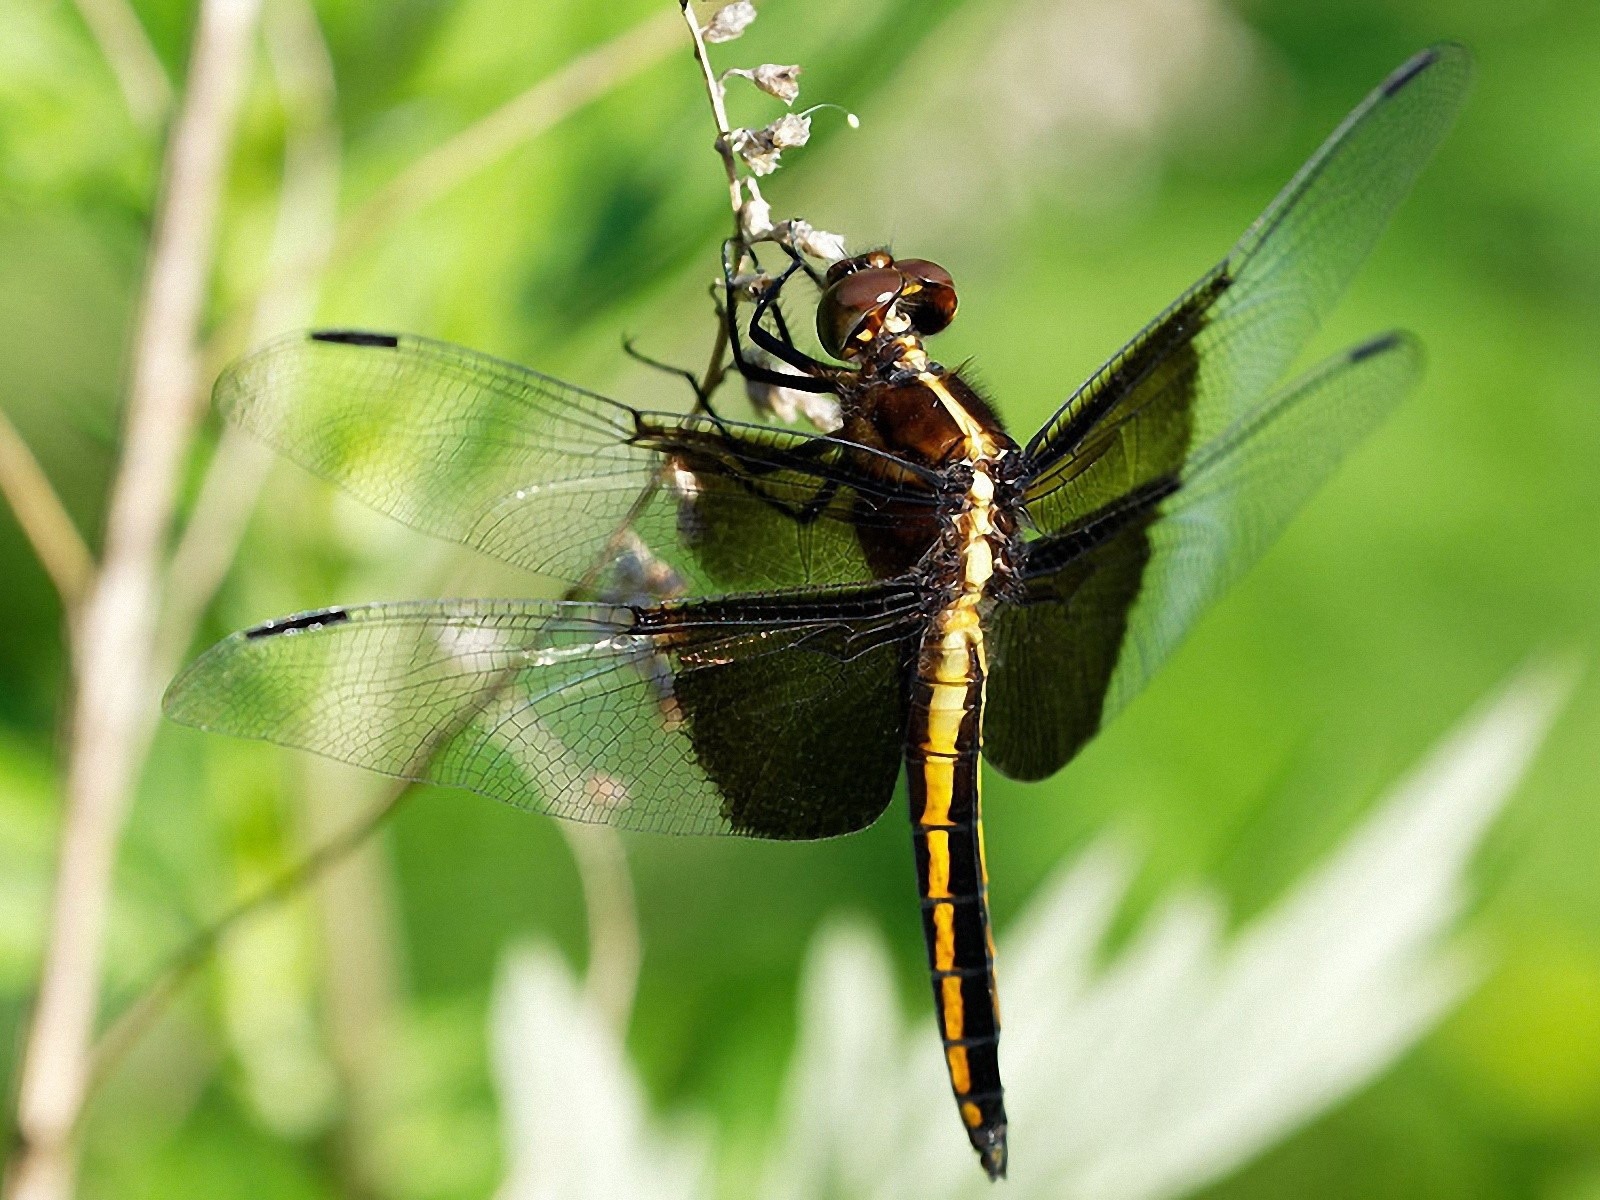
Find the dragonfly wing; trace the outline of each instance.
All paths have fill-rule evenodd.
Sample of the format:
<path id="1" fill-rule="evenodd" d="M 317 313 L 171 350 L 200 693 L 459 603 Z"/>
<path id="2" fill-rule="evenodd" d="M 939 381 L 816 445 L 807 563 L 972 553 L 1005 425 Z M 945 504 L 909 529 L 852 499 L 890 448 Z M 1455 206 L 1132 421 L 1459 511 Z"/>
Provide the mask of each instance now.
<path id="1" fill-rule="evenodd" d="M 165 700 L 169 716 L 198 728 L 297 747 L 403 779 L 468 789 L 525 809 L 632 830 L 805 839 L 845 834 L 871 823 L 888 803 L 897 777 L 905 716 L 904 661 L 920 625 L 914 592 L 883 586 L 635 608 L 567 602 L 479 601 L 420 602 L 328 610 L 273 622 L 226 638 L 191 665 L 172 685 Z"/>
<path id="2" fill-rule="evenodd" d="M 697 593 L 866 581 L 875 577 L 860 547 L 857 527 L 890 526 L 907 505 L 933 513 L 933 476 L 907 463 L 844 441 L 779 428 L 718 421 L 706 416 L 645 413 L 518 366 L 445 343 L 407 336 L 336 332 L 291 335 L 269 344 L 231 367 L 217 383 L 218 405 L 229 418 L 307 468 L 413 528 L 463 543 L 539 574 L 570 583 L 588 583 L 631 533 L 675 569 L 686 592 Z"/>
<path id="3" fill-rule="evenodd" d="M 1192 456 L 1177 475 L 1158 480 L 1030 547 L 1021 602 L 999 606 L 990 621 L 991 667 L 984 751 L 999 769 L 1015 778 L 1041 779 L 1064 766 L 1110 717 L 1142 689 L 1208 604 L 1260 557 L 1299 507 L 1322 485 L 1346 454 L 1389 414 L 1421 374 L 1420 346 L 1409 336 L 1390 333 L 1327 361 Z"/>
<path id="4" fill-rule="evenodd" d="M 1460 46 L 1442 45 L 1423 52 L 1404 65 L 1355 109 L 1214 269 L 1096 373 L 1037 434 L 1027 448 L 1035 472 L 1025 497 L 1035 526 L 1047 533 L 1067 528 L 1118 500 L 1175 474 L 1228 430 L 1256 415 L 1333 306 L 1450 127 L 1464 100 L 1471 77 L 1471 56 Z"/>

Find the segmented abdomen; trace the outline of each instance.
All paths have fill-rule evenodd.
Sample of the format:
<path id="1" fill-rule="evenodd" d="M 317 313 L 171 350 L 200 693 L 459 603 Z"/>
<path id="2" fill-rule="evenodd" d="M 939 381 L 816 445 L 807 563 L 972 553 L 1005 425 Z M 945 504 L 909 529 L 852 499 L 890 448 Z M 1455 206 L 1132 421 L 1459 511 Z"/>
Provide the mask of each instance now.
<path id="1" fill-rule="evenodd" d="M 948 1072 L 964 1125 L 992 1178 L 1004 1174 L 1006 1121 L 997 1055 L 999 1020 L 993 973 L 993 944 L 989 928 L 979 780 L 984 669 L 981 629 L 947 632 L 936 628 L 923 648 L 913 687 L 906 754 L 910 807 L 923 916 L 936 1009 Z"/>

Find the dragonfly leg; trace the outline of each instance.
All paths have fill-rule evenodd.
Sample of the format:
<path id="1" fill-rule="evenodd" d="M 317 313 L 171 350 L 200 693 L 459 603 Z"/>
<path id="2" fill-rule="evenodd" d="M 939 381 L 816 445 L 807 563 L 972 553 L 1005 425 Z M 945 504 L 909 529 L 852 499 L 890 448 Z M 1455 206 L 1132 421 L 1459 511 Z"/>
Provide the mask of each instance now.
<path id="1" fill-rule="evenodd" d="M 696 395 L 696 410 L 710 411 L 710 400 L 709 395 L 693 372 L 685 368 L 677 367 L 648 356 L 638 349 L 633 338 L 625 336 L 623 343 L 625 354 L 644 365 L 667 374 L 682 378 Z"/>
<path id="2" fill-rule="evenodd" d="M 748 331 L 750 337 L 757 345 L 782 361 L 808 375 L 824 377 L 837 371 L 836 367 L 821 361 L 801 351 L 795 343 L 778 301 L 782 288 L 793 275 L 806 264 L 797 258 L 758 299 L 749 322 Z M 762 325 L 762 320 L 770 312 L 779 333 L 775 336 Z"/>
<path id="3" fill-rule="evenodd" d="M 808 277 L 819 290 L 823 289 L 826 285 L 824 273 L 818 271 L 792 243 L 790 239 L 775 239 L 776 243 L 784 252 Z"/>
<path id="4" fill-rule="evenodd" d="M 746 330 L 749 339 L 781 362 L 795 368 L 793 372 L 775 370 L 747 357 L 741 332 L 738 311 L 738 290 L 735 284 L 735 259 L 729 254 L 730 244 L 724 244 L 724 315 L 735 367 L 744 378 L 750 381 L 821 394 L 836 393 L 839 370 L 809 357 L 794 347 L 791 338 L 785 343 L 760 326 L 760 321 L 768 310 L 776 312 L 773 305 L 784 284 L 800 269 L 800 264 L 794 263 L 772 282 L 757 301 Z"/>

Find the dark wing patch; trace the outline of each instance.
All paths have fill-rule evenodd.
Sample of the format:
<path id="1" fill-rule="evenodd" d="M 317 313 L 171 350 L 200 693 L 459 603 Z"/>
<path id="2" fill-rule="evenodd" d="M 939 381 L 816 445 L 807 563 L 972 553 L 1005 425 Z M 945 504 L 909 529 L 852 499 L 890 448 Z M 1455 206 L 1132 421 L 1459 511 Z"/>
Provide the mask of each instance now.
<path id="1" fill-rule="evenodd" d="M 1405 334 L 1385 334 L 1324 363 L 1190 459 L 1178 477 L 1154 481 L 1068 529 L 1031 544 L 1019 602 L 998 607 L 988 627 L 991 661 L 984 752 L 1003 773 L 1025 779 L 1042 778 L 1061 768 L 1105 722 L 1132 698 L 1173 651 L 1203 609 L 1255 561 L 1348 452 L 1388 415 L 1421 374 L 1421 348 Z"/>
<path id="2" fill-rule="evenodd" d="M 1068 528 L 1126 493 L 1179 471 L 1185 459 L 1257 414 L 1340 295 L 1456 117 L 1470 84 L 1471 58 L 1463 48 L 1446 44 L 1414 57 L 1357 107 L 1249 229 L 1225 259 L 1091 378 L 1026 447 L 1035 472 L 1025 497 L 1036 528 L 1048 533 Z"/>
<path id="3" fill-rule="evenodd" d="M 845 834 L 871 823 L 890 800 L 897 775 L 905 717 L 904 663 L 922 623 L 915 593 L 885 585 L 642 608 L 555 602 L 463 601 L 378 605 L 291 618 L 228 638 L 203 655 L 174 682 L 165 700 L 168 716 L 201 729 L 279 742 L 400 778 L 469 789 L 524 809 L 634 830 L 805 839 Z"/>
<path id="4" fill-rule="evenodd" d="M 1409 60 L 1352 112 L 1219 264 L 1091 378 L 1032 440 L 1025 451 L 1033 472 L 1024 499 L 1039 540 L 1031 544 L 1023 602 L 993 614 L 987 753 L 1003 771 L 1032 779 L 1055 771 L 1144 684 L 1207 603 L 1254 559 L 1343 454 L 1402 394 L 1419 368 L 1415 344 L 1396 334 L 1359 346 L 1282 392 L 1273 390 L 1338 298 L 1457 115 L 1471 79 L 1471 57 L 1459 46 L 1443 45 Z"/>
<path id="5" fill-rule="evenodd" d="M 1191 447 L 1202 382 L 1201 343 L 1198 337 L 1231 283 L 1224 264 L 1200 281 L 1107 365 L 1055 421 L 1056 432 L 1029 452 L 1036 473 L 1027 493 L 1030 513 L 1041 528 L 1058 529 L 1065 514 L 1091 514 L 1156 481 L 1177 476 Z"/>
<path id="6" fill-rule="evenodd" d="M 852 443 L 778 428 L 659 413 L 646 413 L 485 355 L 425 339 L 336 331 L 281 338 L 235 364 L 217 383 L 217 403 L 227 417 L 305 467 L 404 523 L 569 584 L 592 585 L 595 564 L 611 557 L 630 532 L 676 571 L 690 594 L 860 582 L 875 578 L 859 543 L 857 527 L 890 527 L 905 507 L 934 509 L 938 479 L 929 472 Z"/>
<path id="7" fill-rule="evenodd" d="M 1149 532 L 1161 502 L 1176 490 L 1176 481 L 1168 481 L 1124 499 L 1074 531 L 1035 543 L 1029 558 L 1022 602 L 998 606 L 991 619 L 988 635 L 991 659 L 984 753 L 1001 771 L 1014 779 L 1039 780 L 1057 772 L 1101 727 L 1109 684 L 1126 645 L 1129 620 L 1152 553 Z"/>

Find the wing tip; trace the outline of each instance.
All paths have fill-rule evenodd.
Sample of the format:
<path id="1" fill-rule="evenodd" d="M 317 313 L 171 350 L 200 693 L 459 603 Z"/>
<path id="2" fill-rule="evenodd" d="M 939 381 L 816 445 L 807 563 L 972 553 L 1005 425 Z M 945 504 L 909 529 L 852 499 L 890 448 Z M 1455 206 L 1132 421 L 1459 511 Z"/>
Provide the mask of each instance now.
<path id="1" fill-rule="evenodd" d="M 252 641 L 296 633 L 313 631 L 350 622 L 351 615 L 348 609 L 341 607 L 332 607 L 267 621 L 242 631 L 242 638 Z"/>
<path id="2" fill-rule="evenodd" d="M 183 668 L 168 684 L 161 698 L 161 709 L 164 717 L 177 724 L 209 732 L 207 715 L 202 706 L 194 703 L 194 684 L 220 647 L 232 641 L 231 637 L 210 648 Z"/>
<path id="3" fill-rule="evenodd" d="M 166 718 L 180 724 L 212 732 L 236 732 L 216 725 L 213 712 L 205 699 L 206 688 L 200 687 L 198 698 L 194 686 L 220 670 L 226 673 L 242 645 L 288 635 L 314 631 L 348 623 L 352 619 L 351 610 L 340 606 L 296 614 L 267 621 L 235 633 L 215 644 L 190 663 L 169 683 L 161 701 L 162 711 Z"/>
<path id="4" fill-rule="evenodd" d="M 399 347 L 399 337 L 393 334 L 352 329 L 329 329 L 312 331 L 309 335 L 309 340 L 320 343 L 372 348 L 395 349 Z"/>
<path id="5" fill-rule="evenodd" d="M 1413 335 L 1406 331 L 1392 330 L 1372 337 L 1350 348 L 1346 353 L 1347 360 L 1352 364 L 1359 363 L 1385 353 L 1402 349 L 1419 356 L 1421 352 L 1421 342 Z"/>
<path id="6" fill-rule="evenodd" d="M 1434 44 L 1415 54 L 1389 75 L 1380 87 L 1381 95 L 1390 97 L 1403 90 L 1420 76 L 1441 63 L 1454 65 L 1456 69 L 1469 75 L 1472 69 L 1473 57 L 1471 51 L 1462 43 L 1447 41 Z"/>

